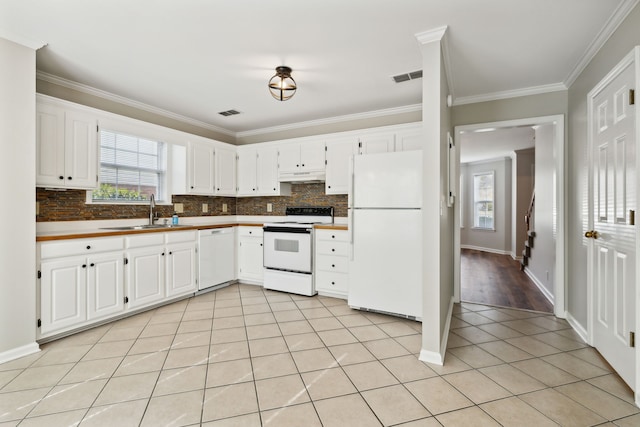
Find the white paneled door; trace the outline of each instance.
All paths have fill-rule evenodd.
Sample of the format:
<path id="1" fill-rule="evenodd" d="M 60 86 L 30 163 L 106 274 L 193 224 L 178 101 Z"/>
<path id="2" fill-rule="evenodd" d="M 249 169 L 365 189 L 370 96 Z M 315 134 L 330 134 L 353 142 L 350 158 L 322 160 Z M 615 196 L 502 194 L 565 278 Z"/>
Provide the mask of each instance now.
<path id="1" fill-rule="evenodd" d="M 590 332 L 592 343 L 627 383 L 631 388 L 636 389 L 636 353 L 633 347 L 633 335 L 636 329 L 636 237 L 635 214 L 637 207 L 636 147 L 636 106 L 632 105 L 636 79 L 637 51 L 634 51 L 605 78 L 589 95 L 589 117 L 591 156 L 590 204 L 589 227 L 585 234 L 586 241 L 589 246 L 590 306 Z"/>

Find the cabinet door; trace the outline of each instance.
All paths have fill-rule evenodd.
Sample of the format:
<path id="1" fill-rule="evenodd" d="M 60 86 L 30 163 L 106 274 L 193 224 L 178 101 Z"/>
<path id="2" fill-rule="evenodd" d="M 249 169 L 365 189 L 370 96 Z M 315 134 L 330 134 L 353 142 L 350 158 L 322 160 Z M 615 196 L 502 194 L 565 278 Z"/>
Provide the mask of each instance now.
<path id="1" fill-rule="evenodd" d="M 265 147 L 257 149 L 257 166 L 256 173 L 257 191 L 259 195 L 280 195 L 280 184 L 278 180 L 278 149 L 275 147 Z"/>
<path id="2" fill-rule="evenodd" d="M 195 291 L 197 286 L 196 281 L 196 272 L 195 261 L 196 257 L 195 250 L 195 243 L 179 243 L 166 246 L 166 291 L 167 297 L 175 296 Z"/>
<path id="3" fill-rule="evenodd" d="M 395 147 L 396 151 L 401 151 L 422 150 L 424 138 L 421 127 L 417 129 L 406 130 L 396 134 L 396 145 Z"/>
<path id="4" fill-rule="evenodd" d="M 357 153 L 357 143 L 352 140 L 348 140 L 339 142 L 327 144 L 326 155 L 326 171 L 325 194 L 347 194 L 349 187 L 349 164 L 351 156 Z"/>
<path id="5" fill-rule="evenodd" d="M 390 133 L 388 134 L 375 134 L 364 136 L 359 138 L 359 146 L 360 154 L 367 154 L 387 152 L 394 152 L 394 134 Z"/>
<path id="6" fill-rule="evenodd" d="M 240 237 L 239 242 L 238 264 L 239 268 L 239 279 L 262 282 L 263 280 L 263 246 L 262 239 L 258 238 L 248 238 Z"/>
<path id="7" fill-rule="evenodd" d="M 187 190 L 189 194 L 214 195 L 214 147 L 201 143 L 196 143 L 190 142 L 188 148 L 188 168 L 189 184 Z"/>
<path id="8" fill-rule="evenodd" d="M 65 182 L 64 157 L 65 153 L 64 140 L 64 111 L 60 108 L 49 105 L 38 103 L 37 107 L 36 140 L 37 145 L 36 150 L 36 186 L 46 186 L 63 187 Z"/>
<path id="9" fill-rule="evenodd" d="M 65 116 L 65 183 L 67 188 L 90 189 L 96 188 L 98 183 L 97 170 L 97 165 L 98 161 L 97 154 L 97 120 L 91 115 L 86 113 L 73 111 L 66 111 Z"/>
<path id="10" fill-rule="evenodd" d="M 301 167 L 300 162 L 300 144 L 283 144 L 278 147 L 278 169 L 280 173 L 290 173 L 299 172 Z"/>
<path id="11" fill-rule="evenodd" d="M 308 141 L 300 144 L 300 158 L 302 171 L 321 171 L 325 169 L 325 145 L 324 141 Z"/>
<path id="12" fill-rule="evenodd" d="M 215 183 L 215 195 L 236 196 L 236 153 L 235 149 L 217 147 L 215 150 L 215 174 L 216 178 Z"/>
<path id="13" fill-rule="evenodd" d="M 237 178 L 237 182 L 238 196 L 248 196 L 257 194 L 257 153 L 255 149 L 246 149 L 238 152 L 238 161 L 237 165 L 238 169 Z M 277 158 L 276 160 L 275 168 L 277 172 Z"/>
<path id="14" fill-rule="evenodd" d="M 121 252 L 115 252 L 88 257 L 87 262 L 87 317 L 90 321 L 115 315 L 124 310 L 124 277 L 123 266 L 124 268 L 123 256 Z"/>
<path id="15" fill-rule="evenodd" d="M 41 263 L 41 274 L 42 272 L 40 299 L 41 323 L 41 335 L 47 335 L 53 332 L 69 329 L 86 321 L 86 263 L 84 257 L 69 257 Z"/>
<path id="16" fill-rule="evenodd" d="M 132 250 L 127 253 L 128 264 L 126 269 L 128 308 L 136 308 L 160 301 L 164 297 L 165 269 L 165 249 L 162 247 L 151 247 Z"/>

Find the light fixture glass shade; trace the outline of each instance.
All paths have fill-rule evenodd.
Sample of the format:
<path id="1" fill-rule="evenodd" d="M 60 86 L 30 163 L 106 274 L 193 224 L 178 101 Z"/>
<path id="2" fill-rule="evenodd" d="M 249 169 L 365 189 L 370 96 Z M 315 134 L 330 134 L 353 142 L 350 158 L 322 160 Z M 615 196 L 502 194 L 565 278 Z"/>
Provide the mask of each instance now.
<path id="1" fill-rule="evenodd" d="M 291 98 L 295 93 L 297 89 L 296 82 L 291 76 L 291 68 L 284 66 L 280 66 L 276 68 L 276 73 L 270 80 L 268 84 L 270 92 L 274 98 L 280 101 L 285 101 Z"/>

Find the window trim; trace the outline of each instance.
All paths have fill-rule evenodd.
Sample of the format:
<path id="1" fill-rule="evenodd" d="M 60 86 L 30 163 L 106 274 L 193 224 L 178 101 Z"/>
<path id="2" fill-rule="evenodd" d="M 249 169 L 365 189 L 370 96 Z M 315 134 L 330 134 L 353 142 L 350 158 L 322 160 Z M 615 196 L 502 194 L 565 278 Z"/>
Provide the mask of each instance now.
<path id="1" fill-rule="evenodd" d="M 169 158 L 171 151 L 170 147 L 171 143 L 155 132 L 145 132 L 144 128 L 118 122 L 119 121 L 107 121 L 98 125 L 97 150 L 97 157 L 98 177 L 102 167 L 100 134 L 102 131 L 125 135 L 135 138 L 148 140 L 160 143 L 160 152 L 158 156 L 163 168 L 158 185 L 158 189 L 155 202 L 156 205 L 172 205 L 170 187 L 171 187 L 170 174 L 170 160 Z M 149 205 L 149 200 L 137 200 L 133 201 L 121 200 L 93 200 L 93 190 L 87 190 L 85 204 L 102 205 Z M 156 172 L 158 171 L 154 169 L 142 168 L 137 168 L 122 166 L 122 170 Z"/>
<path id="2" fill-rule="evenodd" d="M 472 189 L 473 187 L 472 200 L 472 222 L 473 226 L 471 228 L 474 230 L 481 231 L 496 232 L 496 220 L 495 216 L 496 208 L 496 190 L 495 169 L 490 171 L 482 172 L 477 172 L 473 174 L 473 182 Z M 481 227 L 476 225 L 476 207 L 478 203 L 482 203 L 484 202 L 491 202 L 493 207 L 492 212 L 493 210 L 492 227 Z M 492 200 L 476 200 L 476 177 L 484 176 L 491 175 L 492 179 L 492 188 L 493 196 Z"/>

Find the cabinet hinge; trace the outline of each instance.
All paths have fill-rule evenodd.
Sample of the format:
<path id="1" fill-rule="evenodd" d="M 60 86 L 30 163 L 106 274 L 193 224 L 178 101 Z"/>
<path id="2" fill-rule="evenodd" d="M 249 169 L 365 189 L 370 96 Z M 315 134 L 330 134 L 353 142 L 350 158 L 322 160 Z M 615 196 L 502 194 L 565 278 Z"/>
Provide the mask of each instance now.
<path id="1" fill-rule="evenodd" d="M 629 104 L 631 105 L 635 105 L 635 91 L 634 89 L 630 89 L 629 92 Z"/>
<path id="2" fill-rule="evenodd" d="M 37 272 L 37 278 L 40 279 L 41 279 L 42 275 L 41 271 L 39 269 Z"/>
<path id="3" fill-rule="evenodd" d="M 631 331 L 629 333 L 629 346 L 633 348 L 635 347 L 635 332 Z"/>
<path id="4" fill-rule="evenodd" d="M 127 265 L 129 261 L 128 262 L 128 258 L 125 257 L 124 260 L 124 265 Z"/>
<path id="5" fill-rule="evenodd" d="M 99 132 L 99 125 L 96 125 L 96 132 Z"/>
<path id="6" fill-rule="evenodd" d="M 325 144 L 325 148 L 324 146 L 325 149 L 325 153 L 327 151 L 327 147 Z"/>
<path id="7" fill-rule="evenodd" d="M 129 300 L 127 296 L 124 297 L 124 302 L 125 304 L 129 302 Z"/>
<path id="8" fill-rule="evenodd" d="M 37 322 L 37 326 L 38 328 L 41 327 L 41 319 L 38 319 Z"/>
<path id="9" fill-rule="evenodd" d="M 195 248 L 195 253 L 198 253 L 198 247 Z"/>
<path id="10" fill-rule="evenodd" d="M 327 160 L 325 160 L 325 165 L 327 165 Z"/>
<path id="11" fill-rule="evenodd" d="M 361 148 L 362 148 L 362 142 L 359 141 L 358 143 L 358 147 Z"/>

